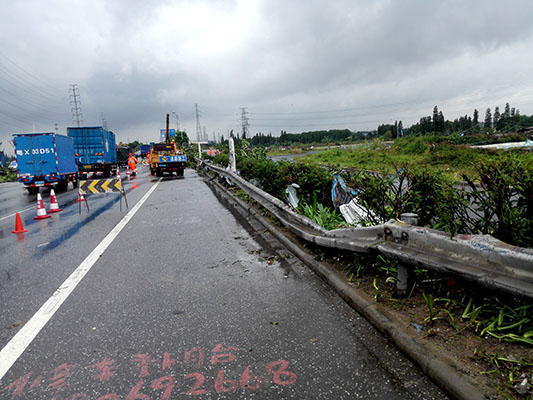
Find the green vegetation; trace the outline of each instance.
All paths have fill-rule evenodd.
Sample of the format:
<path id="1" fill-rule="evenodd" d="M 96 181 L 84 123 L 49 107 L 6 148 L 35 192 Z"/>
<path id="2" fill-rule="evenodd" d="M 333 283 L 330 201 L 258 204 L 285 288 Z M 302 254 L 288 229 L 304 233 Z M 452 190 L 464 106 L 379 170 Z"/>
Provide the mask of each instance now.
<path id="1" fill-rule="evenodd" d="M 301 214 L 305 216 L 326 229 L 331 230 L 349 226 L 344 220 L 341 214 L 340 214 L 335 210 L 324 206 L 316 201 L 316 197 L 315 195 L 312 204 L 308 204 L 303 201 L 299 204 L 298 208 Z"/>
<path id="2" fill-rule="evenodd" d="M 506 160 L 512 157 L 519 159 L 526 163 L 533 163 L 533 152 L 521 150 L 503 151 L 476 149 L 464 146 L 460 146 L 449 143 L 448 138 L 430 136 L 407 138 L 397 139 L 392 145 L 377 139 L 363 146 L 350 149 L 331 149 L 318 154 L 303 156 L 303 160 L 315 164 L 335 165 L 344 168 L 350 168 L 373 171 L 383 173 L 394 173 L 404 166 L 409 165 L 410 169 L 429 170 L 436 172 L 444 172 L 449 178 L 459 180 L 463 174 L 474 174 L 478 165 L 490 161 Z"/>
<path id="3" fill-rule="evenodd" d="M 358 192 L 358 203 L 366 212 L 366 218 L 361 222 L 363 226 L 382 223 L 391 219 L 398 218 L 401 213 L 410 212 L 418 214 L 418 224 L 454 234 L 489 234 L 507 243 L 523 247 L 533 247 L 533 152 L 523 150 L 505 151 L 483 151 L 450 144 L 445 137 L 398 138 L 392 145 L 376 140 L 363 147 L 350 150 L 331 150 L 292 162 L 276 162 L 266 157 L 264 147 L 250 147 L 247 141 L 237 142 L 237 168 L 244 179 L 253 181 L 256 185 L 277 198 L 284 200 L 286 187 L 294 182 L 299 185 L 298 194 L 302 203 L 298 210 L 328 229 L 333 229 L 342 222 L 337 211 L 329 208 L 331 204 L 331 187 L 333 174 L 339 173 L 347 185 Z M 223 148 L 221 154 L 212 159 L 225 167 L 228 163 L 228 154 Z"/>
<path id="4" fill-rule="evenodd" d="M 17 181 L 17 173 L 10 170 L 8 168 L 4 168 L 0 167 L 0 183 L 7 182 L 12 182 Z"/>

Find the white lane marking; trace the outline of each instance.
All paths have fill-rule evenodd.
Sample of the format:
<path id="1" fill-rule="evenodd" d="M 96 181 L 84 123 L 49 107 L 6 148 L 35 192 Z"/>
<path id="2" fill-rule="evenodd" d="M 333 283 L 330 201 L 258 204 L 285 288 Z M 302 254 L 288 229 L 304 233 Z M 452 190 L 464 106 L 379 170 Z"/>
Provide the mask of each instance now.
<path id="1" fill-rule="evenodd" d="M 15 216 L 17 212 L 16 212 L 14 213 L 0 218 L 0 221 L 11 217 Z M 29 210 L 34 209 L 37 207 L 33 206 L 20 211 L 18 211 L 19 214 L 25 212 Z"/>
<path id="2" fill-rule="evenodd" d="M 20 330 L 0 352 L 0 381 L 34 339 L 76 287 L 78 284 L 89 271 L 99 258 L 118 235 L 156 188 L 163 178 L 160 178 L 141 199 L 124 217 L 85 259 L 42 306 Z"/>

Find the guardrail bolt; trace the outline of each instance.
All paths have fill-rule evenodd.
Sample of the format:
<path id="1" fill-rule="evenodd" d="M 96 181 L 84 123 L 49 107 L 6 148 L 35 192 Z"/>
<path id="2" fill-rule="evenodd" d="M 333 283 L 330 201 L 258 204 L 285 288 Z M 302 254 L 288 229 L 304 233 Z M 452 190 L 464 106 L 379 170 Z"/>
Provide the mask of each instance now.
<path id="1" fill-rule="evenodd" d="M 417 226 L 418 222 L 418 215 L 415 213 L 402 213 L 400 216 L 400 220 L 410 225 Z"/>
<path id="2" fill-rule="evenodd" d="M 407 293 L 409 276 L 409 272 L 406 266 L 401 263 L 400 262 L 397 266 L 397 291 L 398 295 L 402 297 L 406 295 Z"/>

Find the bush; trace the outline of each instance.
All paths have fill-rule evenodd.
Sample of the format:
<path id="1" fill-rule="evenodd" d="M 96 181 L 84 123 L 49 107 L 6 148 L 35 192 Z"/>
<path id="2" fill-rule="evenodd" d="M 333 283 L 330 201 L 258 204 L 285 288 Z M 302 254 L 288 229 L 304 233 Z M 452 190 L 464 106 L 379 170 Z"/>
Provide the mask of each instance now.
<path id="1" fill-rule="evenodd" d="M 295 183 L 299 185 L 298 194 L 299 198 L 308 203 L 312 203 L 316 197 L 317 203 L 324 204 L 331 204 L 331 192 L 332 176 L 326 169 L 306 163 L 300 162 L 283 162 L 281 166 L 280 172 L 284 180 L 284 188 L 290 184 Z"/>
<path id="2" fill-rule="evenodd" d="M 476 186 L 473 180 L 465 175 L 464 179 L 468 182 L 471 190 L 468 194 L 469 200 L 475 204 L 475 211 L 482 217 L 475 220 L 473 227 L 474 233 L 490 234 L 507 243 L 524 247 L 533 247 L 533 167 L 532 163 L 510 157 L 509 158 L 488 163 L 481 163 L 477 170 L 480 187 Z"/>
<path id="3" fill-rule="evenodd" d="M 17 181 L 17 173 L 10 170 L 8 168 L 4 168 L 0 167 L 0 183 L 5 182 L 13 182 Z"/>
<path id="4" fill-rule="evenodd" d="M 257 160 L 249 158 L 241 158 L 237 160 L 237 168 L 240 172 L 241 177 L 249 181 L 255 179 L 259 181 L 259 187 L 268 193 L 278 198 L 283 199 L 285 189 L 283 177 L 280 170 L 280 166 L 282 163 L 274 161 L 270 159 Z"/>

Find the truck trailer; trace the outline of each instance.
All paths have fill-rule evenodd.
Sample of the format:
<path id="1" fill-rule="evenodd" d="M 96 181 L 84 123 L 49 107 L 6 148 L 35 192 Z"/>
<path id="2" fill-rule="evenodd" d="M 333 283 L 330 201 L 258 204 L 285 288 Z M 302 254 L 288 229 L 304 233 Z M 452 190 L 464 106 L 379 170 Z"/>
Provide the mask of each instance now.
<path id="1" fill-rule="evenodd" d="M 140 156 L 144 158 L 148 156 L 151 150 L 151 146 L 146 144 L 142 144 L 141 146 L 140 144 Z"/>
<path id="2" fill-rule="evenodd" d="M 100 125 L 95 127 L 71 127 L 67 128 L 67 135 L 73 139 L 76 160 L 78 165 L 80 175 L 85 179 L 88 173 L 102 173 L 103 177 L 108 177 L 116 173 L 118 167 L 115 134 L 105 129 Z"/>
<path id="3" fill-rule="evenodd" d="M 18 181 L 24 184 L 30 194 L 36 194 L 40 187 L 48 187 L 52 186 L 59 190 L 67 190 L 68 182 L 72 182 L 75 188 L 78 184 L 78 168 L 75 161 L 73 142 L 72 138 L 63 135 L 51 133 L 29 133 L 27 134 L 14 134 L 14 141 L 17 166 Z"/>

